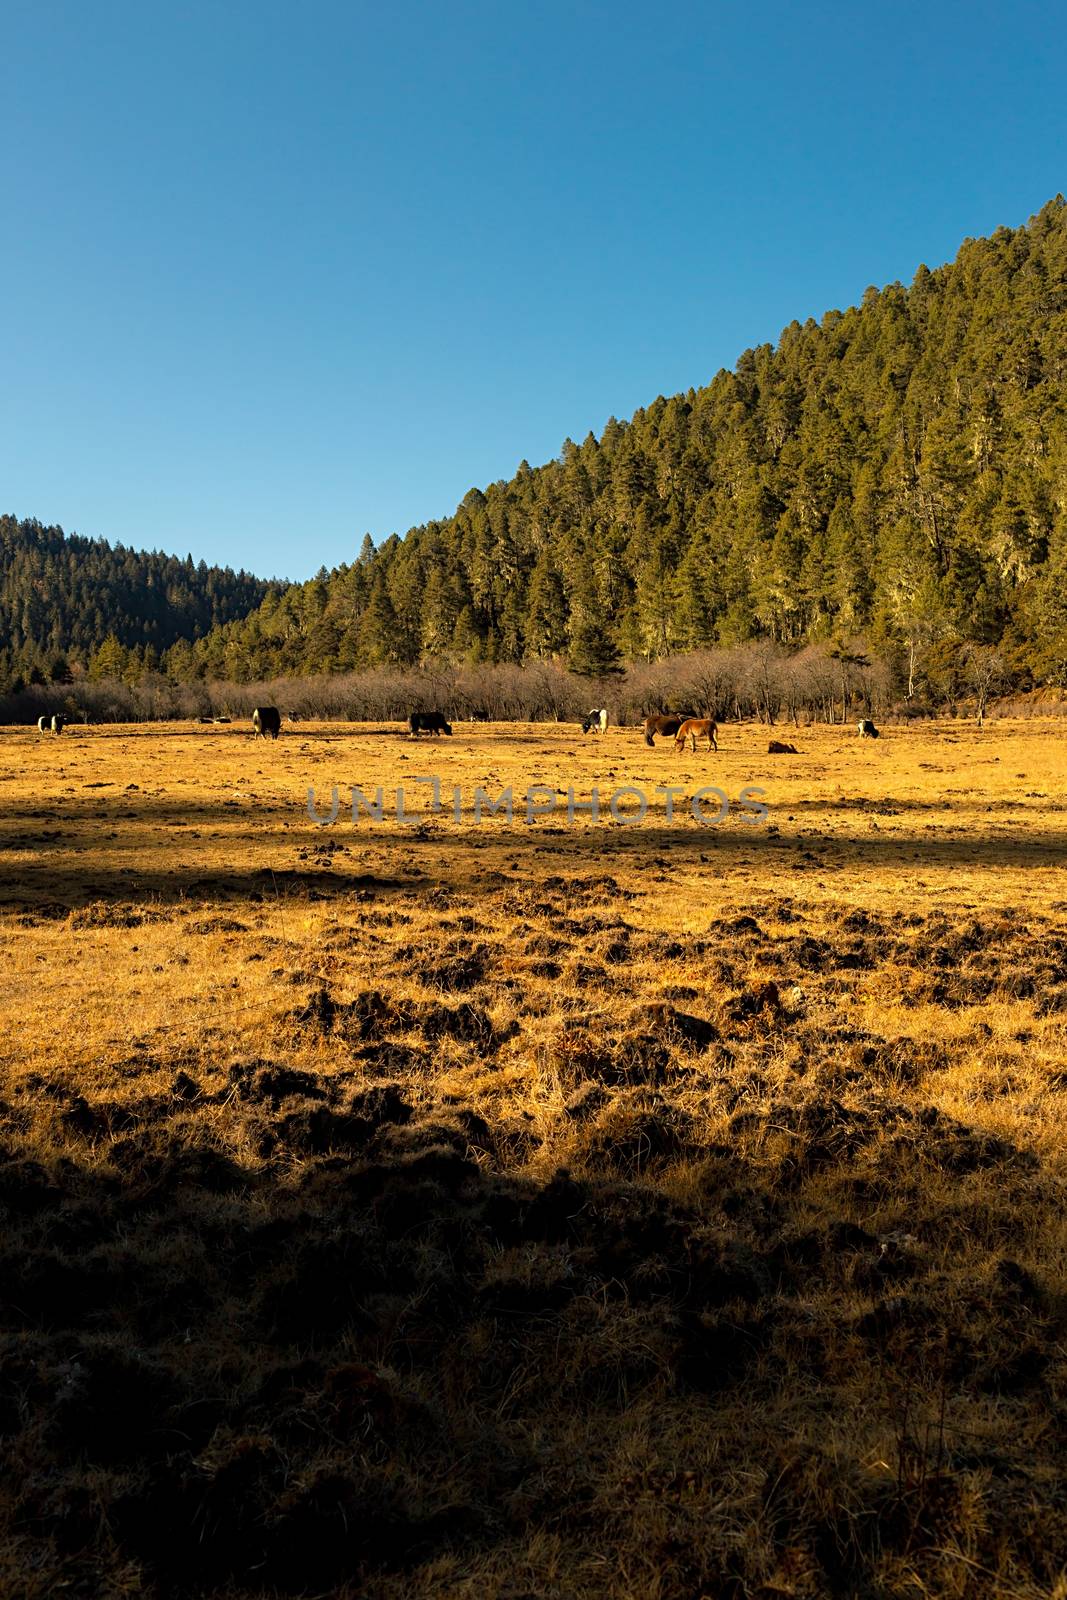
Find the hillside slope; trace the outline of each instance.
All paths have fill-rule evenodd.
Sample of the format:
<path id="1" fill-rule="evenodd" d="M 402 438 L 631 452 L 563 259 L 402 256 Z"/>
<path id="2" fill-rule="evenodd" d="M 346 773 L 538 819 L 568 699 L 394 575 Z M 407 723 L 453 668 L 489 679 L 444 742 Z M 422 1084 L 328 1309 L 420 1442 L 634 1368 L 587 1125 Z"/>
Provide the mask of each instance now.
<path id="1" fill-rule="evenodd" d="M 65 533 L 61 528 L 0 515 L 0 678 L 21 674 L 61 675 L 75 661 L 84 665 L 109 638 L 150 663 L 179 640 L 193 640 L 245 614 L 283 587 L 249 575 L 157 553 L 144 553 Z"/>
<path id="2" fill-rule="evenodd" d="M 1001 642 L 1040 679 L 1067 672 L 1067 209 L 1058 196 L 1024 227 L 965 242 L 953 263 L 865 294 L 859 306 L 786 328 L 778 343 L 750 350 L 706 387 L 654 403 L 579 445 L 567 440 L 558 459 L 467 495 L 454 515 L 364 550 L 353 564 L 266 599 L 253 615 L 215 631 L 174 664 L 177 674 L 251 678 L 442 658 L 514 661 L 567 654 L 574 665 L 596 671 L 619 654 L 635 658 L 765 636 L 786 644 L 857 632 L 922 647 L 943 639 Z"/>

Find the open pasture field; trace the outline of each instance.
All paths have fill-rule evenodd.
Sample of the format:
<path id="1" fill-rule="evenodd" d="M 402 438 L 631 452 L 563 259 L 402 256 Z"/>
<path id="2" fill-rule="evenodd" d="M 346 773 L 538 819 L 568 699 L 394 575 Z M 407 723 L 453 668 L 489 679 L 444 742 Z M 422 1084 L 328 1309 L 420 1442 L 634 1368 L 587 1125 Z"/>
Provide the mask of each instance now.
<path id="1" fill-rule="evenodd" d="M 1067 727 L 1036 721 L 912 726 L 859 742 L 854 728 L 771 729 L 800 753 L 768 757 L 766 728 L 724 725 L 718 754 L 645 748 L 639 730 L 456 724 L 454 737 L 414 742 L 396 730 L 297 723 L 268 743 L 235 726 L 73 727 L 57 739 L 0 729 L 0 1591 L 20 1596 L 260 1595 L 674 1600 L 897 1595 L 1018 1600 L 1067 1595 L 1067 1209 Z M 687 800 L 700 785 L 761 788 L 768 815 L 697 824 Z M 641 788 L 651 805 L 638 825 L 565 812 L 593 789 Z M 515 817 L 473 815 L 475 786 L 514 790 Z M 384 790 L 383 820 L 350 821 L 351 785 Z M 529 784 L 558 793 L 556 814 L 524 820 Z M 324 811 L 337 784 L 342 814 L 328 827 L 307 816 L 308 785 Z M 444 811 L 434 816 L 419 776 L 440 778 Z M 683 788 L 668 819 L 659 783 Z M 397 785 L 417 821 L 396 821 Z"/>

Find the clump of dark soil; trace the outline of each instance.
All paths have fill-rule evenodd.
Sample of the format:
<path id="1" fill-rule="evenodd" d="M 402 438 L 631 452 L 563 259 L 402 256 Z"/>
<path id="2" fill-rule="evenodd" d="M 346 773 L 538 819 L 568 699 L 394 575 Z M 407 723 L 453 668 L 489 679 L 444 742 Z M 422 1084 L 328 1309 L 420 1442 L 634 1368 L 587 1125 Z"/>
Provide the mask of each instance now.
<path id="1" fill-rule="evenodd" d="M 789 1020 L 789 1014 L 782 1000 L 778 986 L 774 981 L 768 980 L 751 986 L 723 1003 L 722 1015 L 726 1023 L 734 1026 L 758 1023 L 764 1026 L 778 1026 Z"/>
<path id="2" fill-rule="evenodd" d="M 490 969 L 490 953 L 485 945 L 470 946 L 469 941 L 459 941 L 445 947 L 432 961 L 413 967 L 414 975 L 427 987 L 450 992 L 466 992 L 476 987 L 484 981 Z"/>
<path id="3" fill-rule="evenodd" d="M 364 991 L 348 1002 L 337 1000 L 327 987 L 321 987 L 313 991 L 306 1004 L 290 1015 L 289 1021 L 299 1029 L 334 1035 L 351 1043 L 380 1039 L 393 1033 L 418 1032 L 430 1041 L 445 1037 L 474 1044 L 484 1050 L 496 1047 L 510 1032 L 497 1030 L 487 1012 L 470 1001 L 463 1001 L 454 1006 L 434 1001 L 395 1001 L 378 990 Z"/>
<path id="4" fill-rule="evenodd" d="M 69 911 L 67 918 L 68 926 L 75 931 L 99 928 L 127 929 L 164 922 L 169 918 L 166 910 L 148 905 L 97 901 Z"/>

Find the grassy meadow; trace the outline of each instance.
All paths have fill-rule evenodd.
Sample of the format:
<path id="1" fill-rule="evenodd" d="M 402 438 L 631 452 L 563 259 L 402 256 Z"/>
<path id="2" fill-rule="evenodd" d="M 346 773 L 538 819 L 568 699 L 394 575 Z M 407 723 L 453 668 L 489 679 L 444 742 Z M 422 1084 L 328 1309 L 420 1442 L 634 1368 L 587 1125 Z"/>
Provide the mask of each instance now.
<path id="1" fill-rule="evenodd" d="M 330 1595 L 405 1600 L 695 1600 L 894 1596 L 1067 1600 L 1067 724 L 1040 720 L 890 727 L 874 742 L 848 728 L 723 726 L 718 753 L 647 749 L 638 730 L 456 723 L 454 738 L 411 740 L 398 728 L 296 723 L 270 743 L 237 726 L 168 725 L 0 731 L 0 1592 L 21 1597 Z M 686 798 L 703 785 L 762 788 L 769 815 L 698 825 Z M 640 823 L 613 821 L 606 799 L 625 784 L 649 794 Z M 515 818 L 472 815 L 477 787 L 514 790 Z M 385 790 L 383 821 L 348 812 L 351 785 Z M 529 784 L 558 793 L 556 814 L 524 820 Z M 605 814 L 567 820 L 565 790 L 584 802 L 596 784 Z M 320 827 L 306 813 L 310 785 L 322 810 L 338 785 L 340 818 Z M 420 776 L 440 778 L 444 809 L 435 816 Z M 770 735 L 796 744 L 796 755 L 767 755 Z M 671 819 L 656 784 L 679 786 Z M 416 821 L 396 821 L 397 785 Z"/>

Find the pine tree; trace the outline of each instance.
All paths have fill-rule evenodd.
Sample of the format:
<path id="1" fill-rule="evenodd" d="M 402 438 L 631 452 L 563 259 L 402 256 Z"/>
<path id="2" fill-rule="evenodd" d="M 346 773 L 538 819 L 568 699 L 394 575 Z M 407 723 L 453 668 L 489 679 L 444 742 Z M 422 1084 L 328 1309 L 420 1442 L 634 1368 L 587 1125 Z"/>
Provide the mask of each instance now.
<path id="1" fill-rule="evenodd" d="M 359 644 L 361 665 L 369 666 L 395 663 L 397 647 L 397 626 L 396 617 L 384 576 L 380 572 L 374 582 L 370 595 L 369 602 L 361 623 Z"/>
<path id="2" fill-rule="evenodd" d="M 624 669 L 619 650 L 606 627 L 592 616 L 586 616 L 578 623 L 573 632 L 567 662 L 568 670 L 578 676 L 596 679 L 605 679 L 623 674 Z"/>
<path id="3" fill-rule="evenodd" d="M 568 608 L 561 576 L 546 545 L 540 552 L 534 565 L 527 593 L 523 632 L 531 650 L 538 656 L 551 657 L 565 651 L 568 642 L 567 625 Z"/>
<path id="4" fill-rule="evenodd" d="M 88 675 L 91 681 L 100 681 L 108 679 L 121 679 L 127 666 L 128 655 L 114 633 L 110 633 L 99 647 L 89 658 Z"/>

